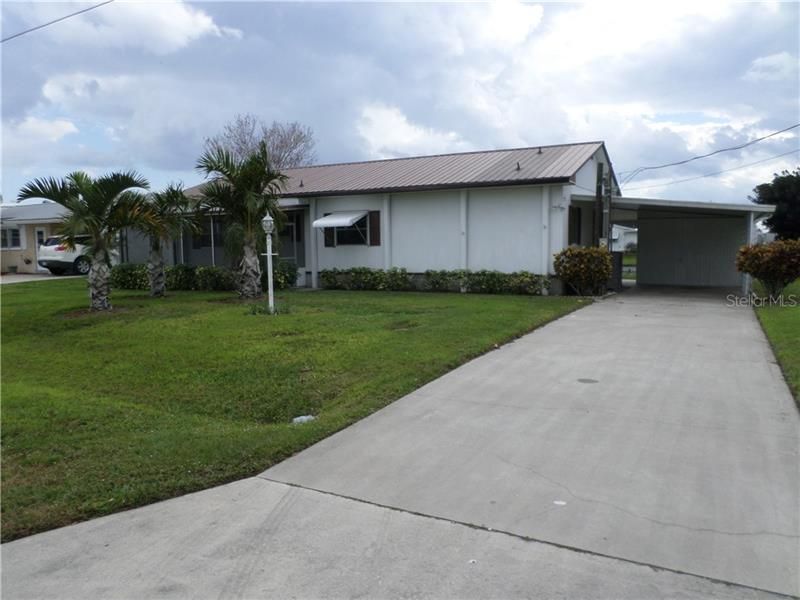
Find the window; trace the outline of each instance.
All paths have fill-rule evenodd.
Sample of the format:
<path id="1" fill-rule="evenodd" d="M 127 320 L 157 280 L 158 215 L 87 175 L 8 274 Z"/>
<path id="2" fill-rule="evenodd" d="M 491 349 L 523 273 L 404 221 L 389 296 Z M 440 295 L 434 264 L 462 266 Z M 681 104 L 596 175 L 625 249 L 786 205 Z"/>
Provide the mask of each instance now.
<path id="1" fill-rule="evenodd" d="M 367 245 L 368 241 L 368 223 L 367 216 L 365 216 L 349 227 L 339 227 L 335 228 L 335 233 L 336 245 Z"/>
<path id="2" fill-rule="evenodd" d="M 358 245 L 381 246 L 381 240 L 380 211 L 361 211 L 364 216 L 353 222 L 352 225 L 329 227 L 322 225 L 315 225 L 324 227 L 324 246 L 331 247 L 350 245 Z M 336 216 L 341 219 L 341 215 L 347 216 L 347 213 L 326 213 L 325 218 Z"/>
<path id="3" fill-rule="evenodd" d="M 1 230 L 0 246 L 5 249 L 17 249 L 21 247 L 21 237 L 19 228 L 13 227 L 15 228 L 4 228 Z"/>
<path id="4" fill-rule="evenodd" d="M 192 234 L 192 245 L 193 249 L 198 250 L 202 248 L 212 246 L 211 225 L 210 219 L 208 220 L 204 219 L 201 224 L 201 231 Z M 214 247 L 220 247 L 224 245 L 223 233 L 223 224 L 220 219 L 214 219 L 213 223 L 214 231 Z"/>

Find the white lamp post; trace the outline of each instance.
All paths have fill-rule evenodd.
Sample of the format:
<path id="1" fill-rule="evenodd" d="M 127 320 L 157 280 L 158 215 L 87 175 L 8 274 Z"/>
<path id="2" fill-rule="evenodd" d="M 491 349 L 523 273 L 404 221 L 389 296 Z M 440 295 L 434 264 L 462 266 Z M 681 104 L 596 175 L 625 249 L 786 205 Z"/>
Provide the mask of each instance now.
<path id="1" fill-rule="evenodd" d="M 261 223 L 266 236 L 266 252 L 267 260 L 268 282 L 268 302 L 270 314 L 274 314 L 274 303 L 272 257 L 272 234 L 274 230 L 274 221 L 270 214 L 267 212 Z"/>

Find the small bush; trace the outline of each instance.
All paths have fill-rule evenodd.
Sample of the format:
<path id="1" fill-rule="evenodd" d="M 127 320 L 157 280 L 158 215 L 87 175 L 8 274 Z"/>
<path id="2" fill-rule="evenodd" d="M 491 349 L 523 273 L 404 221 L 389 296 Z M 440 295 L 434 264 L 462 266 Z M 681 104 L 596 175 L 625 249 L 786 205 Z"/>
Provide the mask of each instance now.
<path id="1" fill-rule="evenodd" d="M 230 270 L 225 268 L 213 266 L 201 266 L 196 268 L 195 275 L 195 289 L 205 291 L 234 291 L 237 287 L 237 279 L 235 274 Z"/>
<path id="2" fill-rule="evenodd" d="M 765 244 L 744 246 L 739 250 L 736 261 L 736 266 L 739 271 L 750 275 L 761 282 L 769 296 L 774 297 L 780 296 L 785 287 L 800 277 L 800 240 L 780 240 Z"/>
<path id="3" fill-rule="evenodd" d="M 168 290 L 194 290 L 196 285 L 195 277 L 196 267 L 182 264 L 165 267 L 166 286 Z"/>
<path id="4" fill-rule="evenodd" d="M 550 281 L 548 277 L 531 273 L 526 271 L 510 273 L 507 285 L 507 293 L 526 295 L 542 295 L 549 291 L 550 287 Z"/>
<path id="5" fill-rule="evenodd" d="M 436 292 L 454 291 L 453 288 L 454 283 L 453 280 L 452 271 L 440 270 L 426 270 L 423 275 L 423 285 L 425 290 Z"/>
<path id="6" fill-rule="evenodd" d="M 601 295 L 605 290 L 612 271 L 612 263 L 611 254 L 606 248 L 570 246 L 555 255 L 554 267 L 556 275 L 571 289 L 579 295 Z"/>
<path id="7" fill-rule="evenodd" d="M 391 268 L 385 272 L 384 285 L 383 289 L 391 291 L 407 291 L 412 289 L 413 285 L 408 271 L 404 268 Z"/>
<path id="8" fill-rule="evenodd" d="M 348 289 L 357 290 L 382 290 L 386 289 L 386 274 L 383 270 L 372 269 L 364 267 L 357 267 L 350 270 L 349 285 Z"/>
<path id="9" fill-rule="evenodd" d="M 297 278 L 297 266 L 293 261 L 283 260 L 273 261 L 273 281 L 274 289 L 287 289 L 295 286 Z M 261 277 L 262 289 L 267 291 L 268 285 L 267 271 L 263 270 Z"/>
<path id="10" fill-rule="evenodd" d="M 483 270 L 471 272 L 466 273 L 466 286 L 469 292 L 473 293 L 496 294 L 501 294 L 507 292 L 509 275 L 497 271 Z"/>
<path id="11" fill-rule="evenodd" d="M 139 290 L 149 290 L 149 278 L 148 280 L 146 265 L 140 264 L 123 263 L 123 264 L 114 265 L 111 270 L 110 282 L 112 289 Z"/>
<path id="12" fill-rule="evenodd" d="M 327 289 L 345 289 L 340 284 L 339 270 L 334 268 L 334 269 L 321 270 L 319 273 L 319 281 L 322 288 Z"/>

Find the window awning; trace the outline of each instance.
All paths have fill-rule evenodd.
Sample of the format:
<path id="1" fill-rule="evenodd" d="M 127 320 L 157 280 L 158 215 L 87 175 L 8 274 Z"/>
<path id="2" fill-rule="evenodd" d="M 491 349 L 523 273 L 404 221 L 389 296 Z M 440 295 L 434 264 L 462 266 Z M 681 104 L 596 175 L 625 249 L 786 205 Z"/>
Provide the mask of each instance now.
<path id="1" fill-rule="evenodd" d="M 348 211 L 344 212 L 336 212 L 315 220 L 311 225 L 315 228 L 346 227 L 351 227 L 359 220 L 367 215 L 369 211 Z"/>

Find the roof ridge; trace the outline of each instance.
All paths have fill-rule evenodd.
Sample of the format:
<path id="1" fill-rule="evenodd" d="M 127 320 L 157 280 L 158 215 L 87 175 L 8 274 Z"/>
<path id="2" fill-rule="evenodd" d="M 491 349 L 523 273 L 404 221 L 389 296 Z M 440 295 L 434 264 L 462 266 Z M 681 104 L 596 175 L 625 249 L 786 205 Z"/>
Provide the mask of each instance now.
<path id="1" fill-rule="evenodd" d="M 425 158 L 466 155 L 495 153 L 530 150 L 538 148 L 553 148 L 571 146 L 586 146 L 594 144 L 604 145 L 604 140 L 596 140 L 592 141 L 544 145 L 536 145 L 521 147 L 455 152 L 392 158 L 355 161 L 349 161 L 333 163 L 318 164 L 284 169 L 284 173 L 301 169 L 306 169 L 339 166 L 400 161 Z"/>

